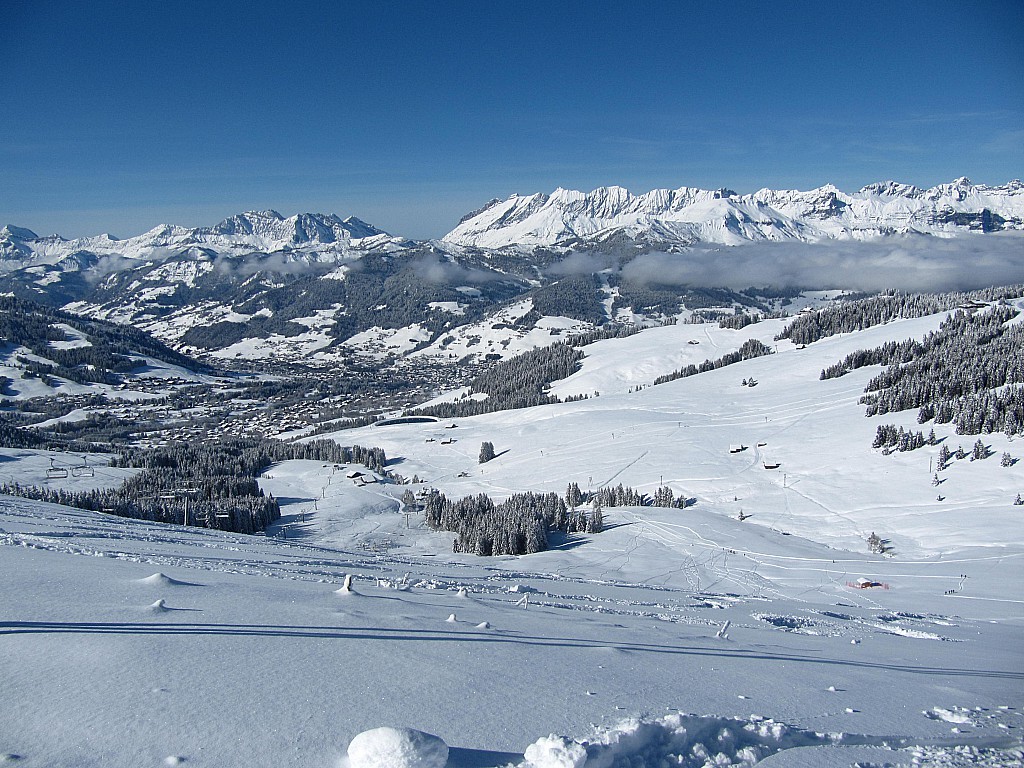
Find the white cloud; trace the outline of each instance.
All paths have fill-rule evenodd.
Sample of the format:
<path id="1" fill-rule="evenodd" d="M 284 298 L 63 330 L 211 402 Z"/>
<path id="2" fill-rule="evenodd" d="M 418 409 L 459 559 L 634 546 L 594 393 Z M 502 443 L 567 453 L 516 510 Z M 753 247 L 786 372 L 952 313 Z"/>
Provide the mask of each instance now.
<path id="1" fill-rule="evenodd" d="M 835 241 L 813 244 L 775 243 L 693 250 L 683 253 L 653 253 L 640 256 L 622 267 L 622 277 L 640 282 L 740 289 L 753 286 L 796 286 L 810 288 L 842 288 L 871 291 L 893 288 L 910 291 L 934 291 L 964 289 L 1024 282 L 1024 232 L 985 233 L 946 239 L 929 236 L 910 236 L 865 242 Z"/>

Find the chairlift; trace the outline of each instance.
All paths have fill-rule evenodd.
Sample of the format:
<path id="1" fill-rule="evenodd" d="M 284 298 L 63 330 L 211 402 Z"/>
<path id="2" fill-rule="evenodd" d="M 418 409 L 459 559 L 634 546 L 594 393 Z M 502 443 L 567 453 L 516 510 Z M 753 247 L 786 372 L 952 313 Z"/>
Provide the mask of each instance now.
<path id="1" fill-rule="evenodd" d="M 48 479 L 68 478 L 68 469 L 56 467 L 54 464 L 55 459 L 50 458 L 50 467 L 46 472 Z"/>
<path id="2" fill-rule="evenodd" d="M 71 474 L 75 477 L 94 477 L 95 473 L 93 467 L 89 465 L 87 456 L 83 456 L 83 461 L 85 463 L 81 466 L 76 466 L 71 468 Z"/>

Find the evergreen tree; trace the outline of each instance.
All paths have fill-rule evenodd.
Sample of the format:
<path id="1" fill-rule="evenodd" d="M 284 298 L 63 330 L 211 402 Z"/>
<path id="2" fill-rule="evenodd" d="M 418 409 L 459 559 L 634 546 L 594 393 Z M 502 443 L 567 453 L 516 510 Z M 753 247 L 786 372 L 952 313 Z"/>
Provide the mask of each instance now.
<path id="1" fill-rule="evenodd" d="M 971 461 L 985 459 L 990 455 L 987 447 L 981 439 L 979 438 L 974 445 L 971 458 Z"/>
<path id="2" fill-rule="evenodd" d="M 587 531 L 589 533 L 599 533 L 603 531 L 603 511 L 599 502 L 595 502 L 593 506 L 592 513 L 588 524 Z"/>
<path id="3" fill-rule="evenodd" d="M 574 509 L 582 504 L 583 498 L 582 493 L 577 483 L 572 482 L 568 484 L 566 494 L 566 503 L 570 508 Z"/>
<path id="4" fill-rule="evenodd" d="M 490 441 L 484 441 L 481 445 L 479 456 L 479 463 L 483 464 L 495 458 L 495 453 L 493 445 Z"/>

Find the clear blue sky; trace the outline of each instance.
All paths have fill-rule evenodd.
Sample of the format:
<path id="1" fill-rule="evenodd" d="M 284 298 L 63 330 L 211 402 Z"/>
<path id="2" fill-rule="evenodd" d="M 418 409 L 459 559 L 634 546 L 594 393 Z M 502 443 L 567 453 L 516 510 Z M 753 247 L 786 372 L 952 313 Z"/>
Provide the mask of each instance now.
<path id="1" fill-rule="evenodd" d="M 3 6 L 4 45 L 0 46 L 0 220 L 45 233 L 132 236 L 161 223 L 209 225 L 242 210 L 274 208 L 286 215 L 306 210 L 356 216 L 410 238 L 439 236 L 488 199 L 565 187 L 586 190 L 615 183 L 640 193 L 656 187 L 811 188 L 830 182 L 848 191 L 889 177 L 926 187 L 962 175 L 990 185 L 1024 176 L 1024 3 L 975 1 L 881 2 L 513 2 L 115 2 L 9 0 Z"/>

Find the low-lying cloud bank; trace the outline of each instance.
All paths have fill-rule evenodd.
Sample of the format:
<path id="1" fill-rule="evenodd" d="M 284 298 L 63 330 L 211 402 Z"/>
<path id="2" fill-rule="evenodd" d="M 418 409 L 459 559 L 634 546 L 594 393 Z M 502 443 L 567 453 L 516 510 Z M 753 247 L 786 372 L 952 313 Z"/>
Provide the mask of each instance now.
<path id="1" fill-rule="evenodd" d="M 413 262 L 410 267 L 414 274 L 425 282 L 437 284 L 458 285 L 480 285 L 502 279 L 500 274 L 472 268 L 450 261 L 431 256 L 425 256 Z"/>
<path id="2" fill-rule="evenodd" d="M 929 236 L 909 236 L 862 242 L 852 241 L 833 241 L 813 244 L 791 243 L 762 243 L 730 247 L 699 248 L 683 253 L 651 253 L 640 256 L 621 267 L 622 277 L 635 282 L 740 289 L 755 286 L 798 286 L 808 288 L 841 288 L 866 291 L 877 291 L 891 288 L 920 292 L 973 289 L 989 286 L 1024 282 L 1024 231 L 969 235 L 946 239 Z"/>

